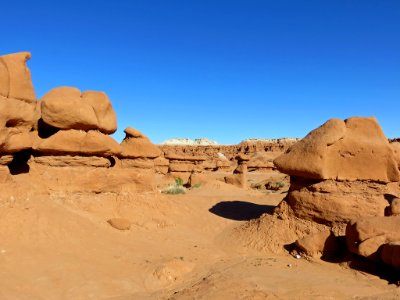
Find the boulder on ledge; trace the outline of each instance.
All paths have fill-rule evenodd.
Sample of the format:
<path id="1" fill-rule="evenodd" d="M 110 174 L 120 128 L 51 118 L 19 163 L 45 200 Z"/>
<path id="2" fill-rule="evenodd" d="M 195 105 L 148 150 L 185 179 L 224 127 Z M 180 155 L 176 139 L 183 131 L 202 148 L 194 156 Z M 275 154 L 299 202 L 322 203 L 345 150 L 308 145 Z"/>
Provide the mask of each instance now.
<path id="1" fill-rule="evenodd" d="M 91 130 L 98 130 L 103 133 L 107 134 L 111 134 L 115 132 L 117 128 L 117 121 L 115 112 L 107 95 L 103 92 L 87 91 L 82 93 L 79 89 L 71 87 L 59 87 L 50 91 L 40 99 L 41 107 L 41 117 L 44 123 L 53 127 L 66 130 L 71 129 L 82 130 L 86 131 Z"/>
<path id="2" fill-rule="evenodd" d="M 329 179 L 345 181 L 365 180 L 369 180 L 381 182 L 394 182 L 400 180 L 400 175 L 393 151 L 381 128 L 375 118 L 352 117 L 344 121 L 337 119 L 332 119 L 328 121 L 320 127 L 312 131 L 303 139 L 295 144 L 284 154 L 275 159 L 274 162 L 279 171 L 289 175 L 312 179 L 320 179 L 324 180 Z"/>

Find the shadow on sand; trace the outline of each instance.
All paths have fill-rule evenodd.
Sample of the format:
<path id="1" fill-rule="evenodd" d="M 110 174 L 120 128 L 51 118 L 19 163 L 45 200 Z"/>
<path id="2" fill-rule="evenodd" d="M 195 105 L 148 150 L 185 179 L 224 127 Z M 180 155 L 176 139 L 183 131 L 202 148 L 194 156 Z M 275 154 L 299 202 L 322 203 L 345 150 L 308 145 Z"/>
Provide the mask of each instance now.
<path id="1" fill-rule="evenodd" d="M 260 217 L 264 213 L 272 214 L 273 210 L 274 210 L 275 206 L 269 205 L 261 205 L 239 200 L 235 200 L 231 201 L 223 201 L 216 204 L 208 210 L 210 212 L 221 217 L 228 219 L 239 221 L 246 221 Z"/>

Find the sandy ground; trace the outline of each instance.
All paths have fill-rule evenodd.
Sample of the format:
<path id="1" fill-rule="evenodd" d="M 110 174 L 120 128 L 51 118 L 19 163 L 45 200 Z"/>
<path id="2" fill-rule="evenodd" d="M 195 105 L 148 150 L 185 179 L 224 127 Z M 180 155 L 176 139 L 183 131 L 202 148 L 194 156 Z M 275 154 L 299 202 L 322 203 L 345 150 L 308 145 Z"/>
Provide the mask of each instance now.
<path id="1" fill-rule="evenodd" d="M 138 194 L 122 193 L 78 193 L 68 194 L 57 192 L 46 195 L 18 198 L 8 197 L 0 201 L 0 299 L 8 300 L 27 299 L 100 299 L 119 300 L 142 299 L 399 299 L 400 291 L 396 286 L 374 275 L 353 270 L 340 264 L 325 262 L 321 260 L 309 261 L 303 258 L 297 259 L 285 252 L 277 254 L 256 251 L 242 247 L 229 232 L 248 220 L 269 212 L 284 197 L 284 193 L 268 193 L 252 190 L 245 190 L 219 182 L 212 182 L 191 190 L 183 195 L 167 195 L 156 192 Z M 132 223 L 130 231 L 120 231 L 111 227 L 106 221 L 114 217 L 128 218 Z"/>

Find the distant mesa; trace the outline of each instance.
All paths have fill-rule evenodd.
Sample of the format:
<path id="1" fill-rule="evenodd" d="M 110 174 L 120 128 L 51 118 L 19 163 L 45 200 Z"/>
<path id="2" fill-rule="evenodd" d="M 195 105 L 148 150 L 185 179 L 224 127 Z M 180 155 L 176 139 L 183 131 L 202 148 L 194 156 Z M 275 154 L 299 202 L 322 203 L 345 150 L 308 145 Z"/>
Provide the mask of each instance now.
<path id="1" fill-rule="evenodd" d="M 283 138 L 266 139 L 258 138 L 249 138 L 241 141 L 241 143 L 252 142 L 271 142 L 275 143 L 288 142 L 296 142 L 302 139 L 298 138 L 291 138 L 285 137 Z"/>
<path id="2" fill-rule="evenodd" d="M 214 141 L 204 138 L 194 139 L 194 140 L 186 138 L 174 138 L 165 141 L 160 145 L 190 145 L 197 146 L 195 145 L 201 146 L 216 145 L 220 145 L 215 141 Z"/>

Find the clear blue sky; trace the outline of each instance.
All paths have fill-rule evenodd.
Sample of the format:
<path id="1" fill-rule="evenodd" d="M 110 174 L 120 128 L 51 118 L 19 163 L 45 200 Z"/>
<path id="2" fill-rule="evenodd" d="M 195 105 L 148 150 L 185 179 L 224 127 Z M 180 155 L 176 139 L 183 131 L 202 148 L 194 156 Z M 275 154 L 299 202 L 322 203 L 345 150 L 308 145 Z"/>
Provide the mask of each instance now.
<path id="1" fill-rule="evenodd" d="M 245 138 L 301 137 L 331 117 L 346 118 L 350 116 L 376 116 L 388 137 L 400 137 L 400 0 L 334 0 L 260 1 L 246 0 L 205 0 L 75 1 L 22 1 L 2 1 L 0 54 L 22 51 L 31 51 L 33 56 L 29 64 L 38 98 L 56 86 L 75 86 L 83 90 L 101 90 L 108 94 L 117 113 L 119 128 L 114 137 L 119 141 L 124 136 L 123 129 L 130 126 L 142 131 L 157 143 L 173 137 L 201 138 L 206 137 L 222 143 L 236 143 Z"/>

